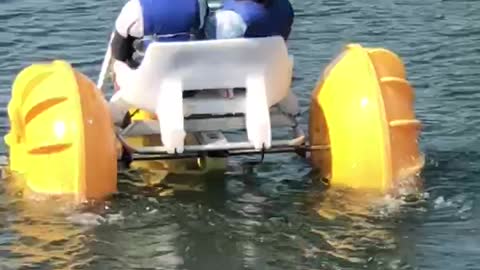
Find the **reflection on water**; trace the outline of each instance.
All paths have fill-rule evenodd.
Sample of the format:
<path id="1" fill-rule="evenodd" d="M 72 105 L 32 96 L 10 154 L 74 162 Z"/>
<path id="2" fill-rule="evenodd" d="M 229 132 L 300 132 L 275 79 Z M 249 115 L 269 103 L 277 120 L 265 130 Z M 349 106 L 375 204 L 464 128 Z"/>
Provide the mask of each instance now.
<path id="1" fill-rule="evenodd" d="M 47 267 L 64 268 L 68 266 L 85 267 L 146 267 L 201 269 L 280 268 L 299 264 L 307 266 L 320 263 L 325 266 L 367 266 L 373 264 L 380 266 L 384 264 L 401 265 L 397 258 L 387 262 L 381 253 L 390 253 L 398 248 L 395 219 L 399 219 L 400 210 L 405 204 L 403 200 L 383 197 L 378 195 L 345 190 L 327 189 L 321 185 L 313 185 L 312 191 L 307 193 L 301 192 L 302 187 L 289 186 L 288 181 L 273 184 L 267 179 L 261 180 L 262 170 L 273 165 L 268 163 L 250 174 L 240 167 L 232 167 L 229 173 L 216 173 L 203 177 L 195 176 L 182 182 L 174 176 L 165 178 L 163 173 L 155 174 L 151 171 L 125 171 L 120 181 L 120 192 L 109 201 L 84 204 L 76 207 L 55 199 L 23 200 L 17 186 L 7 185 L 10 194 L 0 207 L 1 234 L 6 237 L 0 246 L 0 252 L 10 262 L 35 267 Z M 256 181 L 252 181 L 253 174 L 260 176 Z"/>
<path id="2" fill-rule="evenodd" d="M 8 202 L 2 202 L 0 209 L 0 217 L 1 235 L 8 235 L 8 241 L 2 241 L 0 245 L 0 254 L 7 258 L 15 258 L 12 260 L 3 260 L 7 266 L 18 265 L 44 267 L 62 267 L 62 265 L 79 263 L 84 264 L 84 260 L 90 260 L 89 256 L 84 256 L 83 260 L 81 256 L 89 252 L 88 244 L 89 238 L 84 234 L 85 230 L 79 227 L 75 227 L 66 217 L 72 210 L 66 203 L 59 201 L 36 201 L 24 200 L 18 197 L 9 197 Z"/>
<path id="3" fill-rule="evenodd" d="M 402 226 L 399 222 L 410 212 L 421 213 L 426 211 L 425 194 L 415 193 L 408 193 L 406 197 L 398 197 L 384 196 L 374 193 L 351 190 L 330 189 L 313 195 L 311 199 L 314 203 L 314 208 L 324 223 L 321 229 L 312 228 L 312 233 L 319 235 L 325 242 L 325 249 L 316 251 L 337 259 L 361 266 L 372 265 L 389 269 L 396 269 L 406 263 L 399 258 L 388 259 L 390 254 L 397 250 L 407 250 L 398 232 Z"/>

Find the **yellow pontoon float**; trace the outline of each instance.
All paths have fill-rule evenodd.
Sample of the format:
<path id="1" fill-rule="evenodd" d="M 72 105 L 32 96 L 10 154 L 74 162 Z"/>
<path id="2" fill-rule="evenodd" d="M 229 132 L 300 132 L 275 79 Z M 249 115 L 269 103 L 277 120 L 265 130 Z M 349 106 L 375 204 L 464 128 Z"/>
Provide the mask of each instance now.
<path id="1" fill-rule="evenodd" d="M 357 44 L 349 44 L 344 50 L 325 70 L 311 94 L 309 129 L 306 133 L 299 126 L 299 104 L 291 88 L 293 63 L 282 37 L 248 38 L 163 43 L 153 42 L 146 51 L 138 69 L 119 68 L 118 82 L 121 87 L 108 101 L 101 90 L 109 61 L 108 56 L 97 85 L 65 61 L 54 61 L 50 63 L 34 64 L 21 71 L 14 82 L 8 112 L 11 128 L 5 139 L 9 149 L 9 170 L 22 177 L 31 192 L 42 194 L 71 195 L 78 200 L 101 199 L 117 191 L 117 161 L 132 164 L 139 161 L 180 162 L 184 160 L 225 160 L 232 155 L 262 155 L 272 153 L 288 152 L 305 156 L 331 185 L 387 192 L 404 178 L 419 172 L 424 164 L 417 141 L 420 125 L 414 113 L 414 92 L 407 80 L 404 66 L 397 55 L 382 48 L 365 48 Z M 163 166 L 168 171 L 173 167 Z M 226 98 L 222 91 L 229 93 Z"/>

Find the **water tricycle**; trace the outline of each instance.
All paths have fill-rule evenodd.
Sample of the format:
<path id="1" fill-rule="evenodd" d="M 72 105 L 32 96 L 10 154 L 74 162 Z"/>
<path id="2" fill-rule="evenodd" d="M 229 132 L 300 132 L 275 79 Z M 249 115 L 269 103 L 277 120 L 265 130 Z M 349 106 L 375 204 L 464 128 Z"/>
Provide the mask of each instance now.
<path id="1" fill-rule="evenodd" d="M 297 97 L 291 89 L 294 62 L 282 37 L 264 37 L 180 42 L 154 42 L 149 45 L 138 68 L 121 70 L 117 78 L 120 88 L 108 100 L 102 89 L 111 66 L 108 52 L 97 84 L 63 60 L 33 64 L 20 72 L 14 81 L 8 111 L 10 130 L 5 139 L 9 151 L 8 170 L 23 179 L 27 190 L 35 194 L 72 196 L 76 200 L 102 199 L 117 191 L 117 172 L 120 163 L 132 166 L 146 162 L 157 164 L 155 168 L 177 174 L 179 169 L 204 172 L 222 165 L 231 156 L 256 155 L 262 160 L 268 153 L 290 153 L 304 157 L 329 185 L 388 192 L 404 179 L 419 173 L 424 165 L 423 157 L 419 150 L 418 140 L 421 124 L 415 117 L 413 88 L 407 80 L 404 64 L 395 53 L 383 48 L 365 48 L 358 44 L 349 44 L 325 69 L 311 93 L 308 132 L 304 132 L 300 126 L 301 115 Z M 193 161 L 197 167 L 189 169 Z"/>

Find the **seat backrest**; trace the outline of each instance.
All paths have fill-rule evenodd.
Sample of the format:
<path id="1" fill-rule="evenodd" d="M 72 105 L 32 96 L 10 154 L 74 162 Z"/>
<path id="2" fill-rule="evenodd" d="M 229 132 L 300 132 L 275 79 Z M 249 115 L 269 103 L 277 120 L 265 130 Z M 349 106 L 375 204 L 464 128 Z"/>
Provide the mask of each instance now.
<path id="1" fill-rule="evenodd" d="M 293 66 L 283 38 L 279 37 L 251 38 L 159 43 L 152 43 L 148 47 L 140 67 L 136 70 L 128 73 L 129 77 L 125 84 L 121 86 L 121 99 L 138 108 L 157 113 L 163 143 L 169 152 L 182 152 L 185 133 L 182 91 L 193 90 L 245 87 L 246 91 L 244 111 L 248 138 L 255 148 L 270 147 L 271 143 L 271 132 L 269 108 L 289 95 Z"/>
<path id="2" fill-rule="evenodd" d="M 194 90 L 241 87 L 246 87 L 246 77 L 254 75 L 265 77 L 267 99 L 270 106 L 278 102 L 285 97 L 290 89 L 292 74 L 292 67 L 285 42 L 281 37 L 247 38 L 216 40 L 208 40 L 184 42 L 152 43 L 148 48 L 141 64 L 130 79 L 128 87 L 122 89 L 126 91 L 122 95 L 131 103 L 149 110 L 154 110 L 156 106 L 156 100 L 159 87 L 166 81 L 177 80 L 181 82 L 181 91 L 188 90 Z"/>

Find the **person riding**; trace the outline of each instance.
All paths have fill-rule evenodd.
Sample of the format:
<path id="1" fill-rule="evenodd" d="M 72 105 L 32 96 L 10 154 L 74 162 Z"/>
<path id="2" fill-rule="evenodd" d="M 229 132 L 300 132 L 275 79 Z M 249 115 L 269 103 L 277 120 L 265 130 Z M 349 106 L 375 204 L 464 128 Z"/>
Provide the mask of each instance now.
<path id="1" fill-rule="evenodd" d="M 282 36 L 285 41 L 288 40 L 294 20 L 294 10 L 289 0 L 225 0 L 221 9 L 217 10 L 214 15 L 209 17 L 205 28 L 206 36 L 209 39 L 249 38 L 275 36 Z M 224 92 L 224 97 L 233 98 L 234 89 L 226 89 Z"/>
<path id="2" fill-rule="evenodd" d="M 216 12 L 214 16 L 210 17 L 206 31 L 208 38 L 219 39 L 245 37 L 250 38 L 255 37 L 282 36 L 285 41 L 288 40 L 294 20 L 294 10 L 289 0 L 225 0 L 221 9 Z"/>
<path id="3" fill-rule="evenodd" d="M 209 10 L 207 0 L 129 0 L 123 7 L 115 22 L 115 29 L 110 45 L 113 61 L 113 76 L 115 88 L 118 89 L 115 79 L 117 71 L 127 66 L 134 69 L 139 66 L 141 51 L 145 50 L 151 40 L 164 42 L 177 41 L 186 41 L 205 38 L 204 29 L 205 21 L 209 14 Z"/>

